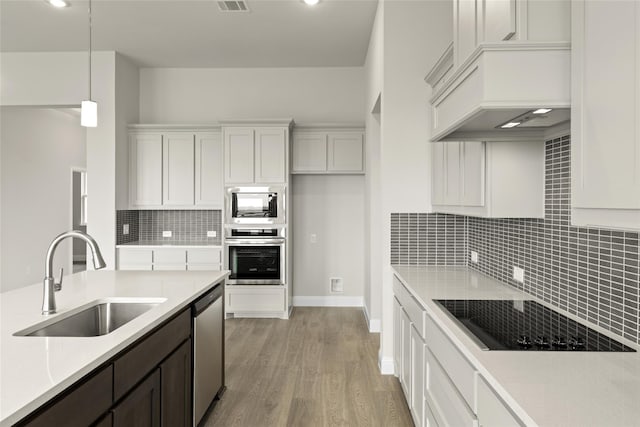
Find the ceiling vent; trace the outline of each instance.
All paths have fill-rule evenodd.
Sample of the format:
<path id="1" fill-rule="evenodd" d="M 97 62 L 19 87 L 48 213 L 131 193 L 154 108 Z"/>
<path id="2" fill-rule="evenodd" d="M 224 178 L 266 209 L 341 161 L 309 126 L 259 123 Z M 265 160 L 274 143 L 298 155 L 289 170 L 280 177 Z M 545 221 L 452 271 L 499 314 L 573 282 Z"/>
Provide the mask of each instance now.
<path id="1" fill-rule="evenodd" d="M 218 7 L 220 11 L 225 12 L 249 12 L 248 6 L 246 2 L 242 0 L 225 0 L 223 1 L 218 1 Z"/>

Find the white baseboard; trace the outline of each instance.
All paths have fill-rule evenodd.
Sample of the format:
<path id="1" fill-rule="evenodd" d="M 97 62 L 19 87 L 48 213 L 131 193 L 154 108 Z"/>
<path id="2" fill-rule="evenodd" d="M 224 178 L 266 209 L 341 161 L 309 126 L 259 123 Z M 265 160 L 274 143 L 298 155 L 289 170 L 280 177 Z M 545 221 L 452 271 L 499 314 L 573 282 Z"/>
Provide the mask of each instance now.
<path id="1" fill-rule="evenodd" d="M 363 307 L 363 297 L 359 296 L 293 296 L 293 305 L 297 307 Z"/>
<path id="2" fill-rule="evenodd" d="M 381 355 L 379 352 L 379 368 L 382 375 L 394 375 L 395 371 L 394 362 L 392 357 L 381 357 Z"/>
<path id="3" fill-rule="evenodd" d="M 368 312 L 367 308 L 365 304 L 363 304 L 363 310 L 368 327 L 370 333 L 379 333 L 381 330 L 381 323 L 380 319 L 371 319 Z"/>

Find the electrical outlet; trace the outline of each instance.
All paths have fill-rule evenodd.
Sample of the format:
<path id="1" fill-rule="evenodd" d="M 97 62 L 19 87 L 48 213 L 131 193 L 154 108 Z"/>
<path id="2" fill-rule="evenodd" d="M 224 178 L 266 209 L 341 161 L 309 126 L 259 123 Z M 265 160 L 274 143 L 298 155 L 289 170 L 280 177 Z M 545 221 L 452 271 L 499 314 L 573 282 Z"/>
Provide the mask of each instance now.
<path id="1" fill-rule="evenodd" d="M 478 253 L 474 251 L 472 251 L 470 252 L 471 258 L 471 262 L 474 263 L 478 263 Z"/>
<path id="2" fill-rule="evenodd" d="M 217 237 L 217 231 L 213 230 L 215 231 L 207 231 L 207 237 Z"/>
<path id="3" fill-rule="evenodd" d="M 513 303 L 514 310 L 515 309 L 523 313 L 524 313 L 524 301 L 520 300 L 514 300 Z"/>
<path id="4" fill-rule="evenodd" d="M 162 232 L 162 237 L 172 237 L 172 231 L 168 230 L 166 230 Z"/>
<path id="5" fill-rule="evenodd" d="M 524 269 L 514 266 L 513 269 L 513 279 L 517 281 L 517 282 L 524 283 Z"/>
<path id="6" fill-rule="evenodd" d="M 332 293 L 342 293 L 343 291 L 343 279 L 338 277 L 332 277 L 334 278 L 330 278 L 330 289 Z"/>
<path id="7" fill-rule="evenodd" d="M 311 234 L 310 237 L 310 243 L 315 244 L 317 241 L 317 235 L 315 234 Z"/>
<path id="8" fill-rule="evenodd" d="M 129 224 L 123 224 L 123 235 L 128 235 L 129 233 Z"/>

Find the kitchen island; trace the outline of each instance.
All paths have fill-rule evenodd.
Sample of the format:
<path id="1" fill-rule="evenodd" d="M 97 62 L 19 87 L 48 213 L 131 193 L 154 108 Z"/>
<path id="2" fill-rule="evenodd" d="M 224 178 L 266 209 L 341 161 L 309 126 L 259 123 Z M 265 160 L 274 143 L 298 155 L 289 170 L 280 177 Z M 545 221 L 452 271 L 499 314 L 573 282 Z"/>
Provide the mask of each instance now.
<path id="1" fill-rule="evenodd" d="M 473 376 L 464 379 L 468 384 L 453 383 L 460 390 L 472 412 L 469 419 L 474 419 L 476 413 L 481 423 L 481 387 L 492 391 L 518 424 L 548 426 L 637 426 L 640 415 L 640 352 L 500 351 L 484 351 L 434 299 L 462 299 L 533 300 L 563 314 L 637 350 L 639 346 L 571 314 L 560 310 L 532 296 L 464 267 L 420 267 L 394 266 L 394 275 L 401 284 L 400 292 L 408 291 L 420 310 L 426 312 L 426 333 L 423 337 L 426 347 L 427 363 L 438 356 L 436 346 L 444 343 L 438 331 L 446 338 L 447 356 L 460 357 L 458 367 L 468 367 Z M 446 371 L 451 358 L 442 358 L 436 368 Z M 429 389 L 431 379 L 428 373 L 424 389 Z M 461 375 L 459 370 L 446 372 L 450 376 Z M 427 412 L 430 401 L 427 390 L 425 399 Z M 395 283 L 394 291 L 398 297 Z"/>
<path id="2" fill-rule="evenodd" d="M 108 361 L 160 325 L 187 308 L 193 302 L 226 278 L 229 272 L 223 271 L 88 271 L 65 277 L 61 292 L 56 293 L 58 314 L 46 317 L 41 314 L 42 284 L 37 284 L 0 294 L 0 426 L 10 425 L 20 420 Z M 14 336 L 15 333 L 47 319 L 52 319 L 78 307 L 103 298 L 158 298 L 164 301 L 105 336 L 92 337 L 34 337 Z"/>

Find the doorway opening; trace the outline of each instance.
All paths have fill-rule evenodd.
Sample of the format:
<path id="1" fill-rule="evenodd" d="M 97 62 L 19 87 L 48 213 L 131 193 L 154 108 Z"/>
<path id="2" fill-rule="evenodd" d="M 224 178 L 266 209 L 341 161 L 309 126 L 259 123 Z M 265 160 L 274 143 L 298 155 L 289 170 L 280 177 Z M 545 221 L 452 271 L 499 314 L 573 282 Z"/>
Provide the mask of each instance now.
<path id="1" fill-rule="evenodd" d="M 72 221 L 71 228 L 75 230 L 86 232 L 87 218 L 87 174 L 86 169 L 80 168 L 72 168 L 71 174 L 72 188 Z M 79 239 L 73 239 L 71 261 L 72 259 L 72 272 L 74 273 L 86 270 L 86 257 L 87 251 L 86 244 Z"/>

